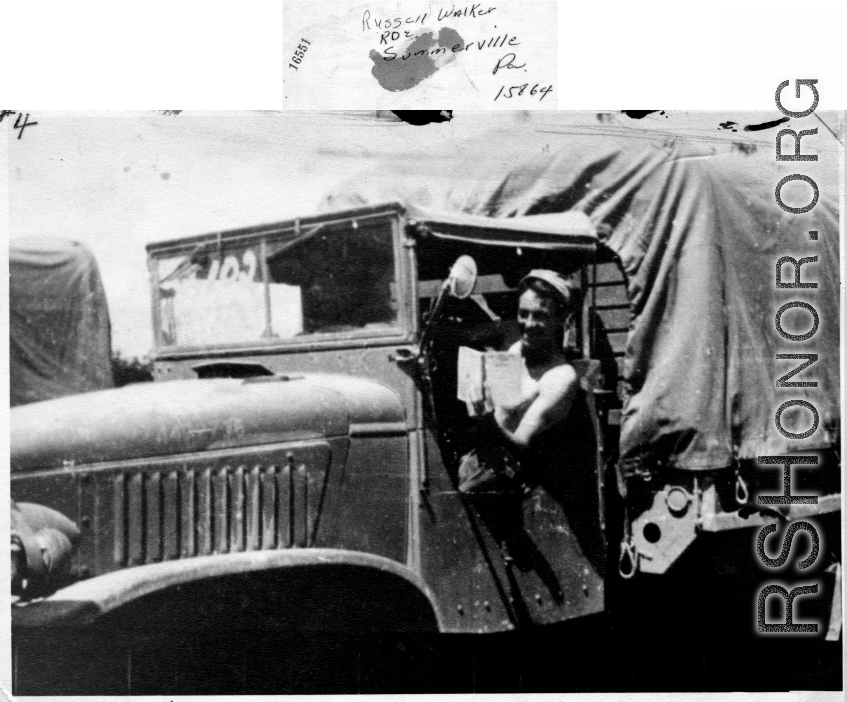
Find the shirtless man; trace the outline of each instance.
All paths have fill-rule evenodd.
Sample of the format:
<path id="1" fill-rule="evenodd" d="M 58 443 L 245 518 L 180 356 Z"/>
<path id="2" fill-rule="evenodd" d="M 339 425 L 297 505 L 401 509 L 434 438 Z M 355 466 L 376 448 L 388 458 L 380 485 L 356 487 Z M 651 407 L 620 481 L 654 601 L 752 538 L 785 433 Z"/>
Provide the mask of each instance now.
<path id="1" fill-rule="evenodd" d="M 577 291 L 572 284 L 553 271 L 540 269 L 532 271 L 522 279 L 519 289 L 518 323 L 522 337 L 508 351 L 523 357 L 522 401 L 515 407 L 494 406 L 494 412 L 486 415 L 485 433 L 491 440 L 463 457 L 459 471 L 460 482 L 459 490 L 466 493 L 500 491 L 520 481 L 521 463 L 529 464 L 546 463 L 552 448 L 544 433 L 565 422 L 577 397 L 580 387 L 576 372 L 565 356 L 563 345 L 565 328 L 577 306 Z M 471 392 L 474 415 L 485 415 L 486 407 L 493 406 L 488 388 L 473 388 Z"/>

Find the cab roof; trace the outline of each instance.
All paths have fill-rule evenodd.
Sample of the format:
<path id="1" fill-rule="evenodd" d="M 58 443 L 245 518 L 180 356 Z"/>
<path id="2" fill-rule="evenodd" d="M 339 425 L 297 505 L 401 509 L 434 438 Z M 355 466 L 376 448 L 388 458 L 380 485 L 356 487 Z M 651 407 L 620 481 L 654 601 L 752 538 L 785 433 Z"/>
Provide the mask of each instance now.
<path id="1" fill-rule="evenodd" d="M 151 255 L 163 250 L 190 248 L 205 244 L 264 235 L 300 233 L 306 234 L 318 226 L 328 226 L 388 215 L 405 215 L 412 224 L 417 225 L 418 231 L 435 237 L 483 245 L 528 248 L 584 254 L 592 254 L 596 251 L 597 237 L 590 219 L 586 214 L 576 211 L 504 218 L 496 218 L 404 204 L 395 200 L 370 205 L 341 209 L 316 215 L 249 227 L 211 232 L 204 234 L 148 244 L 146 248 Z"/>

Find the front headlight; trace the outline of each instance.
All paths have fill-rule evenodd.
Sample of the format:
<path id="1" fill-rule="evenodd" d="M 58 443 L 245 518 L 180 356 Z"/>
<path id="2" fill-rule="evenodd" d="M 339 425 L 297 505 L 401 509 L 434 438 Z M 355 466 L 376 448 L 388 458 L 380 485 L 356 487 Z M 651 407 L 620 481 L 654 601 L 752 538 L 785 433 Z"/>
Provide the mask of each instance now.
<path id="1" fill-rule="evenodd" d="M 80 534 L 75 524 L 61 513 L 41 505 L 26 503 L 16 503 L 12 501 L 11 506 L 11 593 L 23 597 L 41 596 L 49 592 L 59 576 L 67 573 Z"/>

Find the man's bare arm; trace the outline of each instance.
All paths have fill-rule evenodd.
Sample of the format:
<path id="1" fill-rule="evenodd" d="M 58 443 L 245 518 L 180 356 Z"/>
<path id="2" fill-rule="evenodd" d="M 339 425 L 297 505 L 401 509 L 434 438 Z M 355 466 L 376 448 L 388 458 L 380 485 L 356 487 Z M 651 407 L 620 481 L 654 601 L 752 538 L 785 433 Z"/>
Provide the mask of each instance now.
<path id="1" fill-rule="evenodd" d="M 519 451 L 527 448 L 535 438 L 555 423 L 564 419 L 568 415 L 579 387 L 577 374 L 571 365 L 562 365 L 552 369 L 543 376 L 539 384 L 539 393 L 525 413 L 516 429 L 512 432 L 505 428 L 498 419 L 497 424 L 508 444 Z"/>

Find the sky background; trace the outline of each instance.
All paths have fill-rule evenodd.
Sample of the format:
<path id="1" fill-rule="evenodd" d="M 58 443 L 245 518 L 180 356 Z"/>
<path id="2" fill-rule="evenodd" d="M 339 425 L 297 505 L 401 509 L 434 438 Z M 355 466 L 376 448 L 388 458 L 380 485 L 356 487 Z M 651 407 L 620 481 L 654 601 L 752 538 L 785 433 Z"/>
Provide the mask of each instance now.
<path id="1" fill-rule="evenodd" d="M 644 132 L 645 139 L 675 133 L 725 147 L 741 137 L 773 148 L 773 131 L 739 134 L 718 127 L 728 119 L 742 125 L 777 119 L 782 115 L 773 110 L 750 113 L 709 112 L 652 114 L 636 121 L 616 111 L 599 118 L 596 112 L 568 113 L 456 113 L 451 123 L 416 127 L 392 121 L 390 113 L 186 112 L 172 117 L 158 112 L 37 112 L 38 126 L 28 129 L 20 140 L 8 140 L 10 236 L 59 236 L 87 243 L 98 260 L 111 314 L 113 348 L 128 356 L 146 356 L 152 348 L 151 306 L 145 247 L 148 243 L 315 214 L 320 198 L 351 177 L 380 163 L 404 162 L 429 178 L 462 179 L 469 158 L 500 169 L 555 147 L 555 131 Z M 822 114 L 821 130 L 842 130 L 839 114 Z"/>

